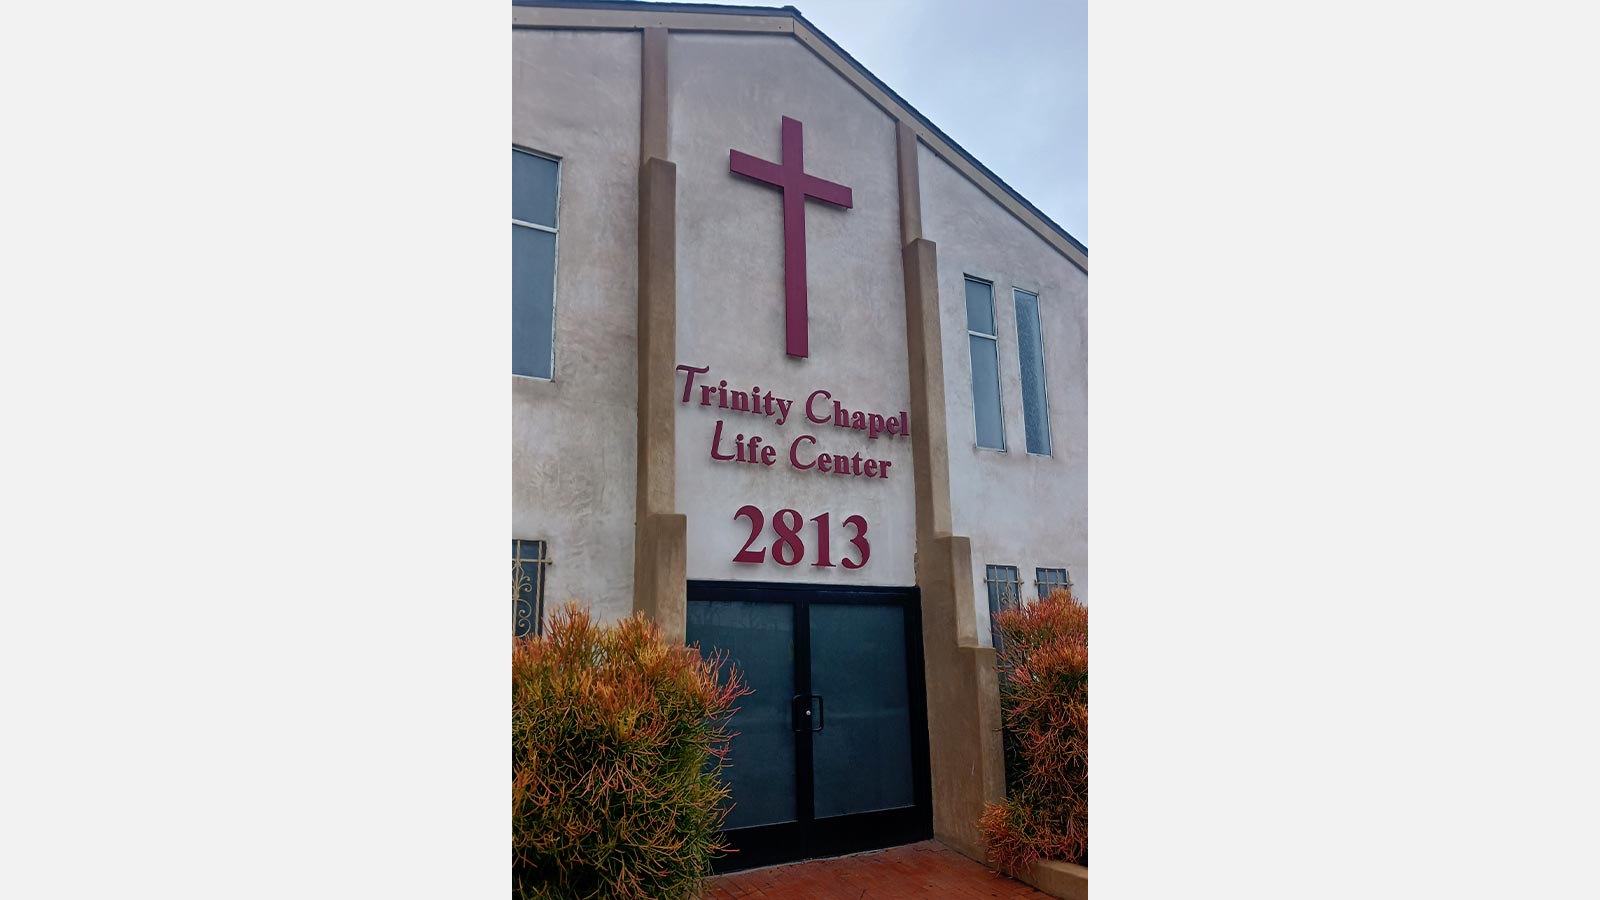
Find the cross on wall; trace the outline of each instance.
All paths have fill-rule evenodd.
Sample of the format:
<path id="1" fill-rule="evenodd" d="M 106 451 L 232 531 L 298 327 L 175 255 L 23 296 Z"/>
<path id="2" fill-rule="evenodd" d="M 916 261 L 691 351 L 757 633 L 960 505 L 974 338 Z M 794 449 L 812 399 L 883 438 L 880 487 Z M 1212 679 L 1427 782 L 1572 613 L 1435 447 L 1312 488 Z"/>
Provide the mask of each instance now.
<path id="1" fill-rule="evenodd" d="M 852 207 L 852 188 L 804 173 L 803 127 L 801 122 L 784 115 L 782 119 L 781 164 L 763 160 L 737 150 L 730 150 L 730 170 L 734 173 L 780 188 L 782 193 L 784 253 L 786 354 L 803 359 L 809 355 L 804 201 L 815 199 L 847 209 Z"/>

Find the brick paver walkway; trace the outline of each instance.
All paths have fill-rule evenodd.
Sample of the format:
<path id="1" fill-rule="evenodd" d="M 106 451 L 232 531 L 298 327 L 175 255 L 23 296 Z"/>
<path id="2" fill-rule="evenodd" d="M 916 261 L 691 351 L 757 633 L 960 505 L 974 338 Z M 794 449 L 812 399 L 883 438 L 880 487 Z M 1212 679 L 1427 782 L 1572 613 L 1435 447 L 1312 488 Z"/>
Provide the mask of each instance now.
<path id="1" fill-rule="evenodd" d="M 902 900 L 994 900 L 1051 900 L 1048 896 L 1024 884 L 1001 875 L 931 840 L 878 852 L 735 873 L 708 880 L 703 900 Z"/>

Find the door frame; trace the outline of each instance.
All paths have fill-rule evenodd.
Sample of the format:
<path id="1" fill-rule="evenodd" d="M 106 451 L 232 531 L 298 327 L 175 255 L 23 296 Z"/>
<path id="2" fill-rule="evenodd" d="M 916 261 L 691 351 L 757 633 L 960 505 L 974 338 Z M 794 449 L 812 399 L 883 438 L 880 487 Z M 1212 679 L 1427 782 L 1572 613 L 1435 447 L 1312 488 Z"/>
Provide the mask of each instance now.
<path id="1" fill-rule="evenodd" d="M 809 608 L 814 603 L 899 606 L 903 610 L 908 709 L 912 734 L 910 744 L 913 806 L 818 819 L 813 818 L 815 795 L 812 731 L 795 731 L 796 821 L 723 831 L 725 841 L 737 852 L 714 858 L 713 870 L 720 873 L 812 858 L 833 856 L 911 843 L 932 838 L 932 810 L 926 688 L 919 588 L 915 586 L 892 587 L 778 582 L 687 580 L 686 602 L 729 600 L 790 604 L 794 612 L 794 683 L 796 695 L 811 695 L 811 658 Z"/>

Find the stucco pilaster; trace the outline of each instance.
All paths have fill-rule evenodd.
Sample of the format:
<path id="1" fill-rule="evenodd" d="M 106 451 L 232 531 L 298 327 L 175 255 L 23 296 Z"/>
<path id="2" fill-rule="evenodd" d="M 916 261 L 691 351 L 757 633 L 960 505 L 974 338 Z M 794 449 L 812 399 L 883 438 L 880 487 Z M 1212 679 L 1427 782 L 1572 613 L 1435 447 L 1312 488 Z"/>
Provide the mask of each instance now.
<path id="1" fill-rule="evenodd" d="M 916 527 L 919 548 L 924 539 L 951 532 L 950 489 L 942 342 L 938 298 L 936 245 L 920 237 L 907 244 L 902 251 L 906 299 L 908 353 L 911 381 L 911 416 L 923 426 L 913 429 L 912 440 L 915 475 Z"/>
<path id="2" fill-rule="evenodd" d="M 986 847 L 978 827 L 985 805 L 1004 798 L 1004 769 L 995 650 L 978 645 L 970 540 L 952 534 L 948 441 L 938 287 L 937 247 L 922 237 L 917 142 L 908 126 L 897 124 L 904 276 L 912 415 L 922 426 L 912 432 L 916 512 L 916 577 L 921 596 L 935 836 L 963 854 L 983 861 Z"/>
<path id="3" fill-rule="evenodd" d="M 1005 792 L 998 685 L 994 649 L 976 646 L 973 608 L 970 543 L 966 537 L 945 535 L 918 542 L 916 566 L 923 607 L 923 630 L 928 700 L 928 723 L 935 836 L 954 849 L 977 860 L 984 860 L 985 845 L 978 826 L 985 804 L 1003 801 Z"/>
<path id="4" fill-rule="evenodd" d="M 896 120 L 898 180 L 902 245 L 907 245 L 922 237 L 921 218 L 920 179 L 918 168 L 918 141 L 913 130 L 903 121 Z"/>
<path id="5" fill-rule="evenodd" d="M 670 641 L 685 640 L 686 596 L 686 517 L 675 509 L 675 408 L 673 395 L 676 361 L 676 166 L 662 157 L 667 153 L 666 32 L 660 28 L 645 28 L 641 45 L 641 85 L 638 262 L 638 394 L 634 606 L 660 625 Z"/>

